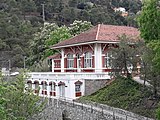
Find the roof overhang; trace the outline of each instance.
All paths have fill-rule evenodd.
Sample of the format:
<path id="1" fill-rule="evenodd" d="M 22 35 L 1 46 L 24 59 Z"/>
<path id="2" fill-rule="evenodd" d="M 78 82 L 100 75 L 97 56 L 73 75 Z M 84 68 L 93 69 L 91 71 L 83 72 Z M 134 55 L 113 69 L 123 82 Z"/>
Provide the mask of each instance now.
<path id="1" fill-rule="evenodd" d="M 51 49 L 55 49 L 69 47 L 78 46 L 83 45 L 97 43 L 108 43 L 113 44 L 121 42 L 119 40 L 115 41 L 105 41 L 101 40 L 103 41 L 97 41 L 87 42 L 74 44 L 66 45 L 54 46 L 56 47 L 52 46 Z"/>

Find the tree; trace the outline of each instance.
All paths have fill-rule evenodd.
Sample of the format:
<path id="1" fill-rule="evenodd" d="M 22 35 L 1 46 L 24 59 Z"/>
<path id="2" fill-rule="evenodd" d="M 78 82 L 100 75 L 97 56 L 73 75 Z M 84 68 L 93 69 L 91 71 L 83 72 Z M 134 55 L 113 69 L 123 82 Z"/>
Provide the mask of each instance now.
<path id="1" fill-rule="evenodd" d="M 75 20 L 72 24 L 71 23 L 69 27 L 70 33 L 70 34 L 74 36 L 79 34 L 87 30 L 92 27 L 92 26 L 91 22 L 83 21 L 79 21 Z"/>
<path id="2" fill-rule="evenodd" d="M 116 71 L 112 71 L 116 73 L 117 73 L 121 75 L 121 74 L 125 74 L 128 78 L 131 77 L 131 73 L 137 69 L 137 54 L 139 54 L 138 50 L 139 46 L 138 45 L 138 41 L 135 41 L 130 38 L 129 38 L 125 35 L 123 35 L 119 37 L 120 41 L 120 42 L 117 47 L 114 48 L 114 47 L 110 49 L 113 51 L 112 56 L 113 65 L 112 68 Z"/>
<path id="3" fill-rule="evenodd" d="M 51 51 L 50 46 L 51 46 L 57 43 L 70 38 L 73 36 L 70 34 L 70 29 L 69 31 L 68 27 L 64 26 L 60 27 L 59 27 L 50 33 L 50 35 L 49 40 L 48 38 L 45 42 L 46 47 L 45 52 L 45 57 L 44 55 L 45 58 L 49 56 L 54 54 L 56 52 L 52 50 Z"/>
<path id="4" fill-rule="evenodd" d="M 159 22 L 160 18 L 159 0 L 145 0 L 143 4 L 143 7 L 141 12 L 140 15 L 137 20 L 138 20 L 139 25 L 141 33 L 141 36 L 144 40 L 150 52 L 148 54 L 147 52 L 147 57 L 144 58 L 142 57 L 143 60 L 148 61 L 147 65 L 149 62 L 148 74 L 146 77 L 151 84 L 152 86 L 154 97 L 158 98 L 157 97 L 157 94 L 159 85 L 159 81 L 158 81 L 160 73 L 160 66 L 159 68 L 160 62 L 160 54 L 159 56 L 160 51 L 159 47 L 160 43 L 160 26 Z"/>
<path id="5" fill-rule="evenodd" d="M 44 106 L 45 102 L 40 100 L 40 98 L 38 95 L 34 95 L 32 90 L 29 89 L 25 87 L 26 74 L 23 73 L 21 74 L 15 78 L 11 79 L 13 80 L 8 82 L 2 80 L 4 79 L 1 76 L 0 87 L 0 103 L 1 101 L 0 108 L 0 115 L 1 119 L 10 120 L 10 119 L 15 120 L 25 120 L 29 119 L 36 114 L 42 111 L 42 110 Z"/>
<path id="6" fill-rule="evenodd" d="M 41 62 L 49 56 L 54 54 L 56 51 L 50 49 L 51 46 L 59 42 L 70 38 L 87 30 L 92 26 L 90 22 L 84 21 L 74 21 L 69 27 L 65 26 L 58 27 L 56 24 L 52 23 L 53 24 L 48 23 L 44 25 L 45 26 L 41 28 L 40 32 L 36 33 L 34 40 L 31 45 L 31 54 L 29 60 L 30 58 L 30 65 L 33 65 L 34 63 L 38 65 L 39 62 L 41 61 Z M 41 64 L 40 62 L 39 66 Z"/>
<path id="7" fill-rule="evenodd" d="M 35 62 L 36 64 L 41 60 L 42 60 L 46 58 L 45 54 L 45 50 L 46 50 L 48 46 L 47 47 L 46 42 L 50 37 L 51 32 L 58 28 L 58 26 L 54 23 L 45 23 L 43 27 L 41 27 L 39 31 L 36 34 L 35 32 L 34 39 L 30 44 L 30 56 L 28 60 L 29 65 L 33 65 Z"/>
<path id="8" fill-rule="evenodd" d="M 160 40 L 160 22 L 159 24 L 160 19 L 160 15 L 159 0 L 145 0 L 143 4 L 143 7 L 141 12 L 140 15 L 137 20 L 138 20 L 139 25 L 141 33 L 141 37 L 145 40 L 146 43 L 150 42 L 152 40 Z"/>

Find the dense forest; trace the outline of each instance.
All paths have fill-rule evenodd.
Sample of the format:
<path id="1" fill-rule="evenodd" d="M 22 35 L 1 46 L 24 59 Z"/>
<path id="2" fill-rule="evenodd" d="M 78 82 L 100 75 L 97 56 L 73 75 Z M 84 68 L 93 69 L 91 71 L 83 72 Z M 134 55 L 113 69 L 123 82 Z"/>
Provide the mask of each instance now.
<path id="1" fill-rule="evenodd" d="M 119 25 L 132 26 L 137 27 L 137 23 L 135 21 L 136 14 L 140 11 L 142 5 L 140 0 L 44 0 L 1 0 L 0 7 L 0 63 L 0 67 L 7 67 L 11 66 L 12 68 L 19 67 L 19 68 L 23 67 L 24 59 L 29 57 L 32 51 L 30 47 L 33 42 L 35 35 L 35 33 L 39 32 L 41 27 L 43 27 L 44 21 L 54 23 L 59 26 L 63 25 L 68 26 L 76 20 L 89 21 L 93 26 L 99 23 Z M 124 7 L 128 13 L 129 13 L 127 17 L 122 17 L 120 12 L 115 12 L 114 9 L 119 7 Z"/>

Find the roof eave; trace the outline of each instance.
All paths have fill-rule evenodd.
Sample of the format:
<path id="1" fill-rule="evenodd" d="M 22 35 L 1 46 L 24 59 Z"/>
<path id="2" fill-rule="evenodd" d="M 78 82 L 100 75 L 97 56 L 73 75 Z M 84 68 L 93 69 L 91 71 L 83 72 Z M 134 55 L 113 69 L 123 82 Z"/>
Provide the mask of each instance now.
<path id="1" fill-rule="evenodd" d="M 74 44 L 66 45 L 54 46 L 56 47 L 52 46 L 54 47 L 51 47 L 51 49 L 55 49 L 68 47 L 77 46 L 89 44 L 98 43 L 119 43 L 119 40 L 111 41 L 105 41 L 101 40 L 103 41 L 98 41 L 86 42 Z"/>

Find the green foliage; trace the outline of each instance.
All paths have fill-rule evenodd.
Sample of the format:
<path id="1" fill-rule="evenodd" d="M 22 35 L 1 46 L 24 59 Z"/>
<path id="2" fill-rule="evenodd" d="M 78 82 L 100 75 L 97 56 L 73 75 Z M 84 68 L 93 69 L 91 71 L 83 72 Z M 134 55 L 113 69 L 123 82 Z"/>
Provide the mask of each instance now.
<path id="1" fill-rule="evenodd" d="M 42 66 L 43 63 L 42 61 L 48 57 L 49 56 L 54 54 L 56 52 L 50 48 L 51 46 L 59 42 L 70 38 L 87 30 L 92 26 L 90 22 L 84 21 L 74 21 L 69 27 L 65 26 L 58 27 L 56 24 L 52 23 L 45 23 L 44 27 L 41 28 L 40 31 L 35 34 L 35 36 L 34 41 L 32 41 L 30 49 L 30 58 L 29 56 L 30 65 L 37 66 Z"/>
<path id="2" fill-rule="evenodd" d="M 1 80 L 0 83 L 0 118 L 4 120 L 26 120 L 30 118 L 34 115 L 38 113 L 43 109 L 45 102 L 41 102 L 39 96 L 33 94 L 33 92 L 29 89 L 25 88 L 25 82 L 27 75 L 26 75 L 23 73 L 21 74 L 15 78 L 12 79 L 12 81 L 8 82 Z"/>
<path id="3" fill-rule="evenodd" d="M 81 101 L 88 100 L 86 101 L 91 101 L 104 104 L 115 107 L 128 110 L 142 115 L 150 117 L 154 117 L 154 112 L 155 108 L 151 107 L 153 108 L 147 107 L 147 104 L 149 103 L 146 102 L 149 97 L 151 93 L 148 89 L 146 89 L 143 91 L 141 91 L 143 87 L 142 85 L 141 85 L 129 78 L 117 77 L 111 84 L 103 88 L 96 92 L 91 95 L 83 97 L 80 98 Z M 151 114 L 148 114 L 149 113 Z"/>
<path id="4" fill-rule="evenodd" d="M 158 120 L 160 120 L 160 109 L 159 107 L 156 111 L 156 116 Z"/>
<path id="5" fill-rule="evenodd" d="M 118 43 L 118 48 L 111 48 L 111 49 L 113 52 L 113 57 L 112 62 L 113 60 L 112 68 L 115 69 L 116 74 L 120 74 L 121 76 L 122 72 L 126 74 L 124 75 L 127 75 L 127 77 L 131 77 L 131 75 L 132 71 L 136 71 L 137 63 L 136 65 L 137 61 L 137 55 L 140 55 L 139 50 L 142 46 L 143 48 L 142 43 L 140 46 L 140 42 L 136 42 L 138 41 L 138 37 L 136 41 L 131 38 L 130 38 L 125 35 L 123 35 L 119 37 L 120 41 L 119 45 Z"/>
<path id="6" fill-rule="evenodd" d="M 72 37 L 72 35 L 71 35 L 69 30 L 68 27 L 64 26 L 60 27 L 58 27 L 58 28 L 51 32 L 49 36 L 50 36 L 45 42 L 46 47 L 45 51 L 45 55 L 44 58 L 48 57 L 49 56 L 54 54 L 54 52 L 55 51 L 51 50 L 50 46 L 51 46 L 61 41 L 68 39 Z"/>
<path id="7" fill-rule="evenodd" d="M 153 66 L 152 66 L 154 70 L 154 72 L 156 72 L 158 76 L 160 73 L 160 41 L 158 41 L 154 40 L 156 41 L 151 41 L 148 45 L 152 50 L 152 58 Z"/>
<path id="8" fill-rule="evenodd" d="M 79 34 L 87 30 L 92 27 L 92 26 L 91 22 L 84 21 L 83 23 L 83 21 L 79 21 L 75 20 L 72 24 L 70 24 L 69 30 L 71 35 L 73 35 L 74 36 Z"/>
<path id="9" fill-rule="evenodd" d="M 145 0 L 144 3 L 142 11 L 139 17 L 138 16 L 138 21 L 140 28 L 142 38 L 144 38 L 144 39 L 147 43 L 151 41 L 152 40 L 159 40 L 160 38 L 160 22 L 159 24 L 160 16 L 160 10 L 158 6 L 159 6 L 158 4 L 159 0 Z"/>
<path id="10" fill-rule="evenodd" d="M 160 37 L 160 25 L 159 21 L 160 19 L 160 15 L 159 0 L 145 0 L 144 3 L 142 11 L 139 17 L 138 16 L 138 21 L 140 28 L 142 38 L 145 40 L 147 48 L 149 49 L 149 52 L 147 53 L 145 52 L 146 54 L 144 58 L 142 56 L 142 58 L 145 62 L 143 63 L 147 63 L 144 65 L 144 69 L 146 65 L 149 66 L 149 69 L 147 69 L 147 73 L 144 74 L 144 75 L 153 86 L 153 88 L 154 96 L 157 97 L 157 93 L 159 85 L 159 81 L 160 67 L 159 68 L 160 62 L 160 55 L 159 57 L 160 49 L 159 50 L 160 41 L 159 43 Z"/>
<path id="11" fill-rule="evenodd" d="M 36 65 L 39 61 L 45 59 L 45 50 L 49 47 L 46 44 L 46 42 L 50 37 L 51 32 L 58 28 L 58 26 L 54 23 L 45 23 L 43 27 L 41 27 L 39 31 L 36 34 L 35 32 L 34 39 L 30 44 L 30 57 L 28 59 L 29 64 L 32 65 L 33 65 L 35 61 Z"/>
<path id="12" fill-rule="evenodd" d="M 133 21 L 127 19 L 114 12 L 113 8 L 121 6 L 128 9 L 126 10 L 135 13 L 140 10 L 140 5 L 139 1 L 122 0 L 120 1 L 114 0 L 110 1 L 102 0 L 95 1 L 95 0 L 49 0 L 46 1 L 42 0 L 1 0 L 0 9 L 0 56 L 0 64 L 5 61 L 9 59 L 11 60 L 11 67 L 23 67 L 23 57 L 27 55 L 27 60 L 32 52 L 30 46 L 32 46 L 32 42 L 34 38 L 34 35 L 44 23 L 42 19 L 42 4 L 46 4 L 44 6 L 45 20 L 48 22 L 53 22 L 60 26 L 64 25 L 68 26 L 76 20 L 89 21 L 94 25 L 100 23 L 109 24 L 126 25 L 130 25 L 135 26 Z M 38 61 L 45 56 L 43 51 L 41 54 L 41 51 L 47 46 L 43 46 L 44 41 L 42 40 L 36 45 L 40 46 L 33 45 L 35 48 L 33 54 L 28 61 L 27 65 L 31 65 L 35 63 L 32 61 Z M 78 34 L 84 31 L 80 31 L 74 34 L 74 30 L 78 28 L 74 28 L 71 34 L 72 35 Z M 54 52 L 49 51 L 46 56 Z M 37 52 L 41 55 L 34 55 L 35 52 Z M 36 37 L 42 37 L 40 34 Z M 8 53 L 3 55 L 2 53 Z M 5 64 L 3 67 L 7 67 Z M 119 5 L 117 4 L 122 3 Z"/>
<path id="13" fill-rule="evenodd" d="M 30 70 L 34 72 L 49 72 L 50 71 L 50 67 L 48 62 L 50 61 L 48 59 L 44 59 L 42 62 L 42 60 L 37 63 L 36 63 L 32 66 L 31 66 Z"/>

